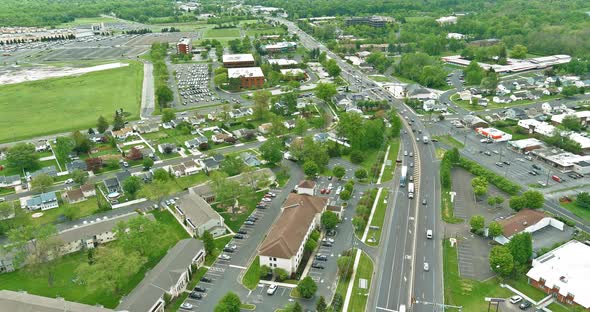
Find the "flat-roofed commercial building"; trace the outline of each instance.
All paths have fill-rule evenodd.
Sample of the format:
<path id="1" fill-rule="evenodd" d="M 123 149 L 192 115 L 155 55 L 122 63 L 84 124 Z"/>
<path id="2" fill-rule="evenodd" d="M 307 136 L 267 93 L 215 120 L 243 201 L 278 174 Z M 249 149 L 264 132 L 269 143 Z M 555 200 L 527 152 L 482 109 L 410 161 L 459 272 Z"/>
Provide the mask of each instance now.
<path id="1" fill-rule="evenodd" d="M 192 45 L 191 40 L 190 38 L 182 37 L 177 44 L 177 53 L 180 54 L 191 54 L 192 52 Z"/>
<path id="2" fill-rule="evenodd" d="M 253 55 L 251 54 L 229 54 L 227 55 L 223 55 L 222 59 L 224 67 L 228 68 L 247 67 L 251 67 L 255 65 L 255 61 Z"/>
<path id="3" fill-rule="evenodd" d="M 263 86 L 265 81 L 264 75 L 260 67 L 245 67 L 241 68 L 228 68 L 228 78 L 230 79 L 234 78 L 240 79 L 242 88 L 259 88 Z"/>

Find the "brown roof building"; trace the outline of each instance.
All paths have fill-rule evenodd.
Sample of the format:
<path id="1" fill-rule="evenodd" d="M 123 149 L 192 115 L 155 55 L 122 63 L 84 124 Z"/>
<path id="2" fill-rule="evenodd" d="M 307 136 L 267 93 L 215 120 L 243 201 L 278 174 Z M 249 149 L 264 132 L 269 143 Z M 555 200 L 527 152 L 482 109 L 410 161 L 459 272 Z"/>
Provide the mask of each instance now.
<path id="1" fill-rule="evenodd" d="M 303 180 L 297 187 L 297 194 L 300 194 L 315 195 L 314 191 L 315 189 L 316 184 L 314 181 L 308 180 Z"/>
<path id="2" fill-rule="evenodd" d="M 81 189 L 76 189 L 68 191 L 63 195 L 64 199 L 65 199 L 71 204 L 79 202 L 86 200 L 86 199 Z"/>
<path id="3" fill-rule="evenodd" d="M 528 209 L 524 209 L 503 220 L 499 221 L 503 228 L 503 234 L 493 239 L 502 244 L 506 244 L 510 241 L 511 237 L 522 232 L 533 233 L 547 226 L 551 226 L 559 230 L 563 231 L 564 224 L 562 222 L 548 216 L 542 211 Z"/>
<path id="4" fill-rule="evenodd" d="M 305 195 L 296 194 L 290 193 L 283 205 L 281 214 L 268 233 L 259 250 L 260 262 L 261 265 L 266 265 L 272 268 L 282 268 L 291 274 L 296 272 L 302 258 L 304 246 L 309 236 L 316 227 L 319 226 L 321 213 L 325 210 L 328 202 L 327 198 Z"/>

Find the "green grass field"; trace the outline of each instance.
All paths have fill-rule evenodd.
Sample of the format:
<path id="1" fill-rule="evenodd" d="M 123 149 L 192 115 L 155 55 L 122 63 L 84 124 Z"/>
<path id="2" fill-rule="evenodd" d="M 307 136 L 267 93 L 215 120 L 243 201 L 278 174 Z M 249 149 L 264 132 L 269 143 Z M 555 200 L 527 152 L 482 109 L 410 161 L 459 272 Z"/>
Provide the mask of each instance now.
<path id="1" fill-rule="evenodd" d="M 25 139 L 37 136 L 76 130 L 83 130 L 95 125 L 98 117 L 103 114 L 110 122 L 115 110 L 121 108 L 130 113 L 129 119 L 138 118 L 141 99 L 143 72 L 143 65 L 138 62 L 131 62 L 130 66 L 114 69 L 89 73 L 83 75 L 42 80 L 11 85 L 0 86 L 0 129 L 0 142 L 6 142 Z"/>
<path id="2" fill-rule="evenodd" d="M 585 220 L 590 220 L 590 209 L 585 209 L 580 207 L 575 204 L 575 202 L 572 202 L 568 203 L 561 203 L 561 206 L 567 209 L 575 215 Z"/>
<path id="3" fill-rule="evenodd" d="M 256 257 L 253 261 L 248 269 L 244 275 L 242 279 L 242 284 L 247 288 L 251 290 L 255 289 L 260 280 L 260 264 L 259 257 Z"/>
<path id="4" fill-rule="evenodd" d="M 451 147 L 457 147 L 458 149 L 462 149 L 464 146 L 462 142 L 461 142 L 449 135 L 443 135 L 441 136 L 434 136 L 433 138 L 438 140 L 440 142 Z"/>
<path id="5" fill-rule="evenodd" d="M 350 302 L 348 311 L 352 312 L 359 311 L 365 311 L 369 290 L 371 286 L 371 279 L 373 271 L 373 263 L 369 256 L 365 253 L 361 252 L 360 260 L 357 269 Z M 359 286 L 359 282 L 361 278 L 367 280 L 367 288 L 362 290 Z"/>
<path id="6" fill-rule="evenodd" d="M 391 166 L 386 166 L 384 171 L 383 174 L 381 182 L 385 182 L 390 181 L 393 177 L 396 166 L 396 162 L 399 150 L 400 143 L 400 139 L 398 138 L 393 138 L 391 141 L 389 154 L 388 156 L 388 160 L 391 161 Z"/>
<path id="7" fill-rule="evenodd" d="M 210 38 L 229 37 L 240 37 L 240 33 L 238 29 L 236 28 L 223 28 L 219 29 L 208 29 L 205 34 L 205 38 Z"/>
<path id="8" fill-rule="evenodd" d="M 103 22 L 106 23 L 121 22 L 113 18 L 103 17 L 93 17 L 91 18 L 76 18 L 74 21 L 66 23 L 59 25 L 59 27 L 73 27 L 81 25 L 87 25 L 99 23 Z"/>
<path id="9" fill-rule="evenodd" d="M 367 242 L 367 245 L 371 246 L 375 246 L 379 245 L 383 224 L 387 207 L 387 203 L 384 203 L 387 193 L 387 189 L 385 189 L 381 192 L 381 196 L 378 198 L 378 202 L 370 226 L 375 226 L 380 228 L 376 230 L 372 229 L 369 230 L 368 239 L 374 238 L 376 240 L 373 242 Z"/>

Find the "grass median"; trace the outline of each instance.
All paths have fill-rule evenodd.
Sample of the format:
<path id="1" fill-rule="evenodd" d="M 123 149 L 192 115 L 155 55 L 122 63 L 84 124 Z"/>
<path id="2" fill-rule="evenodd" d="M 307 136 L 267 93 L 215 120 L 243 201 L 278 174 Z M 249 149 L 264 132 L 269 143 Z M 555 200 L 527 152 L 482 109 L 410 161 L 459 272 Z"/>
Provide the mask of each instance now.
<path id="1" fill-rule="evenodd" d="M 367 301 L 370 289 L 372 275 L 373 273 L 373 263 L 369 256 L 365 253 L 361 251 L 361 255 L 354 282 L 350 301 L 348 311 L 354 312 L 357 311 L 365 311 Z M 363 279 L 367 281 L 366 288 L 360 288 L 360 280 Z"/>
<path id="2" fill-rule="evenodd" d="M 378 202 L 370 226 L 368 237 L 371 241 L 367 240 L 367 245 L 371 246 L 375 246 L 379 245 L 381 233 L 387 208 L 387 204 L 386 200 L 387 196 L 387 189 L 383 189 L 379 198 L 378 197 Z"/>
<path id="3" fill-rule="evenodd" d="M 242 284 L 247 288 L 251 290 L 255 289 L 257 286 L 260 280 L 260 263 L 258 255 L 252 262 L 250 266 L 244 275 L 242 279 Z"/>
<path id="4" fill-rule="evenodd" d="M 385 182 L 389 181 L 393 178 L 396 166 L 396 162 L 399 150 L 400 144 L 400 139 L 398 138 L 393 138 L 390 144 L 390 148 L 389 153 L 387 160 L 389 160 L 391 164 L 391 166 L 386 166 L 384 171 L 383 174 L 381 182 Z"/>

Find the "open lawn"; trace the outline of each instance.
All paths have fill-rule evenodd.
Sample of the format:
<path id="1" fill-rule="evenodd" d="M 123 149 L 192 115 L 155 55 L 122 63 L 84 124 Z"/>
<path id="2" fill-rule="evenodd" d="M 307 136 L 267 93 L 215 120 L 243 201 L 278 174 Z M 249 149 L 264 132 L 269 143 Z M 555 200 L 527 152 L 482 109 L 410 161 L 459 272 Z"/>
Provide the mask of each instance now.
<path id="1" fill-rule="evenodd" d="M 570 312 L 574 311 L 572 307 L 568 307 L 560 303 L 556 302 L 555 302 L 546 307 L 549 309 L 553 312 Z"/>
<path id="2" fill-rule="evenodd" d="M 242 279 L 242 284 L 247 288 L 251 290 L 255 289 L 260 280 L 260 263 L 258 255 L 253 261 L 248 269 L 244 275 Z"/>
<path id="3" fill-rule="evenodd" d="M 464 144 L 451 136 L 452 135 L 444 135 L 440 136 L 434 136 L 433 139 L 437 139 L 440 142 L 448 146 L 452 147 L 456 147 L 459 149 L 463 148 L 464 146 Z"/>
<path id="4" fill-rule="evenodd" d="M 88 128 L 94 126 L 98 117 L 102 114 L 110 121 L 115 110 L 121 108 L 130 113 L 129 119 L 134 119 L 138 117 L 141 99 L 143 72 L 143 65 L 138 62 L 130 62 L 130 66 L 119 68 L 89 73 L 83 75 L 57 78 L 0 86 L 0 129 L 0 142 L 13 141 L 43 135 Z"/>
<path id="5" fill-rule="evenodd" d="M 580 207 L 575 204 L 575 202 L 571 202 L 569 203 L 561 203 L 561 206 L 567 209 L 573 213 L 575 215 L 587 221 L 590 221 L 590 209 L 585 209 Z"/>
<path id="6" fill-rule="evenodd" d="M 396 162 L 399 150 L 400 144 L 400 139 L 398 138 L 393 138 L 390 145 L 390 149 L 388 157 L 388 159 L 391 163 L 391 166 L 386 166 L 384 171 L 383 174 L 381 182 L 385 182 L 390 181 L 393 177 L 396 166 Z"/>
<path id="7" fill-rule="evenodd" d="M 381 82 L 385 83 L 393 81 L 388 77 L 383 75 L 372 75 L 368 77 L 377 82 Z"/>
<path id="8" fill-rule="evenodd" d="M 102 22 L 106 23 L 121 22 L 113 18 L 103 17 L 92 17 L 90 18 L 78 18 L 74 19 L 74 21 L 66 23 L 61 24 L 57 27 L 55 28 L 68 27 L 73 27 L 81 25 L 89 25 L 93 24 L 102 23 Z"/>
<path id="9" fill-rule="evenodd" d="M 359 311 L 365 311 L 368 295 L 371 285 L 371 279 L 373 271 L 373 263 L 369 256 L 365 253 L 361 251 L 361 255 L 357 270 L 353 287 L 352 294 L 348 310 L 352 312 Z M 360 279 L 364 279 L 368 281 L 367 282 L 366 289 L 360 289 Z"/>
<path id="10" fill-rule="evenodd" d="M 375 212 L 374 213 L 372 221 L 370 225 L 378 228 L 377 230 L 373 229 L 369 229 L 368 239 L 375 239 L 371 242 L 367 241 L 367 245 L 371 246 L 375 246 L 379 245 L 383 224 L 387 207 L 387 203 L 384 201 L 387 197 L 387 189 L 385 189 L 381 192 L 381 196 L 379 197 Z"/>
<path id="11" fill-rule="evenodd" d="M 224 28 L 220 29 L 208 29 L 205 34 L 205 38 L 211 38 L 230 37 L 240 37 L 240 33 L 238 29 L 236 28 Z"/>
<path id="12" fill-rule="evenodd" d="M 259 29 L 248 29 L 245 31 L 247 36 L 253 37 L 263 35 L 264 35 L 285 34 L 286 32 L 283 28 L 279 27 L 271 27 L 273 28 Z"/>
<path id="13" fill-rule="evenodd" d="M 113 308 L 117 306 L 121 297 L 129 292 L 144 278 L 147 271 L 155 266 L 166 253 L 173 246 L 181 239 L 188 238 L 188 235 L 176 221 L 172 215 L 166 211 L 154 211 L 153 215 L 165 233 L 154 247 L 158 249 L 158 255 L 146 263 L 137 274 L 130 278 L 119 294 L 111 294 L 100 291 L 91 290 L 86 285 L 75 282 L 76 276 L 75 272 L 79 265 L 89 260 L 86 252 L 79 252 L 64 256 L 54 261 L 55 271 L 53 285 L 49 286 L 45 269 L 42 267 L 37 270 L 40 274 L 32 274 L 25 269 L 0 275 L 0 282 L 2 288 L 16 291 L 25 290 L 32 294 L 50 297 L 62 297 L 68 300 L 92 305 L 101 304 L 108 308 Z M 121 248 L 114 242 L 100 248 Z"/>
<path id="14" fill-rule="evenodd" d="M 445 239 L 443 243 L 443 253 L 444 291 L 444 300 L 446 304 L 462 306 L 464 311 L 487 311 L 488 304 L 485 300 L 486 297 L 507 298 L 513 294 L 507 289 L 501 288 L 499 280 L 495 278 L 488 279 L 484 282 L 480 282 L 468 279 L 464 279 L 459 276 L 457 250 L 456 246 L 451 248 L 449 241 Z"/>
<path id="15" fill-rule="evenodd" d="M 242 225 L 254 210 L 256 205 L 266 193 L 262 192 L 257 192 L 253 198 L 242 199 L 238 199 L 241 205 L 245 206 L 248 210 L 240 213 L 233 214 L 224 209 L 219 209 L 217 205 L 214 205 L 213 208 L 220 213 L 220 214 L 224 219 L 225 224 L 233 231 L 236 232 L 240 229 Z"/>

